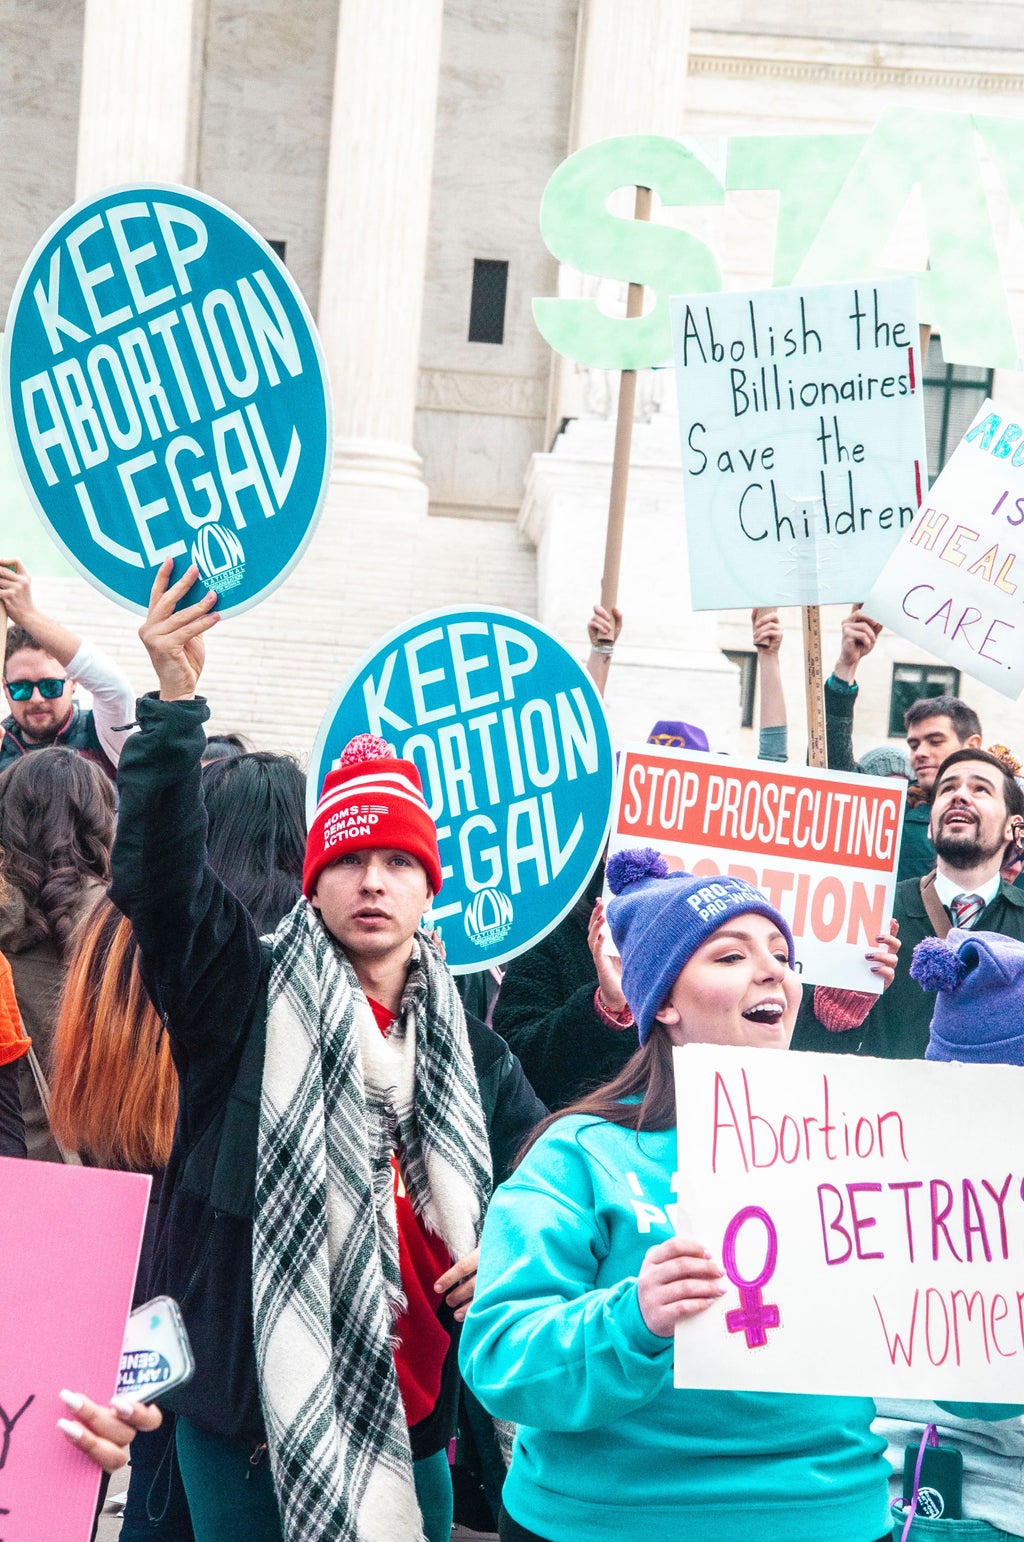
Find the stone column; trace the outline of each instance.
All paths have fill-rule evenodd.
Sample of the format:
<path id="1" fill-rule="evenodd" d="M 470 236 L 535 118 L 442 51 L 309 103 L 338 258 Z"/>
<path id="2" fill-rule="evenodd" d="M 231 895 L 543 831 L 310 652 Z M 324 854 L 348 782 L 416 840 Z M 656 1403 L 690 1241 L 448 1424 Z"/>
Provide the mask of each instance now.
<path id="1" fill-rule="evenodd" d="M 334 484 L 347 484 L 361 507 L 425 513 L 428 498 L 421 462 L 412 445 L 426 259 L 443 7 L 442 0 L 341 0 L 339 16 L 318 322 L 330 371 L 335 411 Z"/>
<path id="2" fill-rule="evenodd" d="M 82 199 L 110 186 L 133 181 L 194 183 L 198 132 L 199 51 L 205 24 L 205 0 L 86 0 L 85 11 L 76 188 L 76 196 Z"/>

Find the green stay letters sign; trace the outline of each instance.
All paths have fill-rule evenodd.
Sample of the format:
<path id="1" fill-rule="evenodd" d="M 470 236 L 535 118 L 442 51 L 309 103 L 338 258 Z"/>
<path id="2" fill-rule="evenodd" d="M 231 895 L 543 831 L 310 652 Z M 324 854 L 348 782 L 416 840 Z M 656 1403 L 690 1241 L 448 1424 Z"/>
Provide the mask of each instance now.
<path id="1" fill-rule="evenodd" d="M 710 248 L 695 236 L 665 225 L 625 219 L 608 212 L 607 201 L 622 186 L 649 185 L 666 206 L 721 205 L 727 190 L 776 190 L 780 196 L 772 279 L 776 285 L 879 279 L 903 272 L 881 263 L 887 244 L 912 192 L 920 190 L 929 256 L 929 271 L 916 273 L 920 319 L 941 333 L 946 361 L 997 368 L 1016 368 L 1018 356 L 983 181 L 978 142 L 984 145 L 1019 217 L 1024 217 L 1024 121 L 901 109 L 886 114 L 870 134 L 736 137 L 729 140 L 724 183 L 685 143 L 659 135 L 606 139 L 574 153 L 551 176 L 541 204 L 541 232 L 554 257 L 588 275 L 644 284 L 654 295 L 654 308 L 636 320 L 608 316 L 589 298 L 537 298 L 533 309 L 540 332 L 554 349 L 584 366 L 619 370 L 665 365 L 672 361 L 669 296 L 708 292 L 722 288 L 721 271 Z"/>

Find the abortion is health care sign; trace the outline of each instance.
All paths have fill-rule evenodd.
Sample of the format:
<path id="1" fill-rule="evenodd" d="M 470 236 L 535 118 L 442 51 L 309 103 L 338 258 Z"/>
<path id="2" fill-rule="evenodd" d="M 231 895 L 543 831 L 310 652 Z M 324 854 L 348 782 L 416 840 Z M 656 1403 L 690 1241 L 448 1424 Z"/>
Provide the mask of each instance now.
<path id="1" fill-rule="evenodd" d="M 74 1417 L 57 1396 L 63 1387 L 106 1402 L 115 1391 L 126 1322 L 130 1309 L 151 1181 L 150 1176 L 0 1157 L 0 1226 L 5 1262 L 0 1272 L 0 1537 L 5 1542 L 90 1542 L 101 1470 L 55 1428 L 58 1417 Z"/>
<path id="2" fill-rule="evenodd" d="M 915 288 L 911 278 L 740 293 L 712 293 L 671 299 L 684 474 L 692 603 L 697 610 L 784 604 L 820 604 L 860 599 L 915 516 L 926 481 L 925 441 Z"/>
<path id="3" fill-rule="evenodd" d="M 1024 1068 L 901 1061 L 692 1044 L 675 1052 L 678 1123 L 678 1231 L 701 1241 L 725 1270 L 726 1295 L 677 1329 L 675 1383 L 681 1387 L 1021 1403 L 1024 1356 L 1024 1180 L 1019 1133 Z"/>
<path id="4" fill-rule="evenodd" d="M 797 963 L 803 982 L 879 993 L 882 985 L 864 957 L 891 920 L 906 785 L 901 780 L 852 775 L 762 761 L 749 761 L 645 744 L 626 747 L 621 754 L 608 851 L 651 846 L 663 853 L 670 869 L 684 869 L 708 880 L 708 901 L 714 900 L 714 879 L 724 873 L 744 879 L 763 892 L 788 921 L 794 935 Z"/>
<path id="5" fill-rule="evenodd" d="M 892 627 L 894 631 L 1014 700 L 1024 689 L 1024 428 L 1017 415 L 987 399 L 925 498 L 923 508 L 865 598 L 867 613 Z"/>
<path id="6" fill-rule="evenodd" d="M 332 445 L 330 393 L 321 349 L 309 312 L 290 276 L 263 240 L 239 216 L 201 193 L 178 187 L 133 186 L 104 193 L 67 211 L 40 241 L 20 276 L 7 319 L 3 385 L 8 429 L 26 488 L 52 538 L 90 583 L 131 610 L 145 610 L 156 567 L 170 556 L 177 577 L 194 561 L 204 587 L 217 589 L 221 614 L 248 609 L 275 588 L 295 565 L 311 537 L 328 485 Z"/>
<path id="7" fill-rule="evenodd" d="M 449 967 L 458 975 L 507 961 L 530 947 L 556 925 L 583 891 L 602 853 L 607 833 L 615 766 L 603 706 L 588 674 L 551 634 L 526 617 L 500 609 L 443 610 L 423 615 L 379 642 L 355 669 L 321 723 L 312 757 L 306 794 L 310 819 L 325 777 L 351 738 L 366 731 L 384 738 L 418 767 L 430 813 L 438 827 L 443 887 L 427 923 L 441 929 Z M 369 806 L 364 812 L 369 831 L 377 815 Z"/>

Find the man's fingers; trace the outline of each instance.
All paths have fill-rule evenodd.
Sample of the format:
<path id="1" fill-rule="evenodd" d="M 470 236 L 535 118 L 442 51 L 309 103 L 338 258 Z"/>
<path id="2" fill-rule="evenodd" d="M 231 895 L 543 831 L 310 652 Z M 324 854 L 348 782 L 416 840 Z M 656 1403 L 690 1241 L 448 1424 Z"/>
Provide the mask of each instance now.
<path id="1" fill-rule="evenodd" d="M 183 629 L 193 621 L 209 614 L 216 604 L 218 597 L 215 591 L 210 590 L 197 602 L 179 611 L 169 611 L 164 615 L 158 616 L 152 615 L 143 629 L 152 640 L 166 639 L 179 640 Z M 168 591 L 169 598 L 172 591 Z"/>

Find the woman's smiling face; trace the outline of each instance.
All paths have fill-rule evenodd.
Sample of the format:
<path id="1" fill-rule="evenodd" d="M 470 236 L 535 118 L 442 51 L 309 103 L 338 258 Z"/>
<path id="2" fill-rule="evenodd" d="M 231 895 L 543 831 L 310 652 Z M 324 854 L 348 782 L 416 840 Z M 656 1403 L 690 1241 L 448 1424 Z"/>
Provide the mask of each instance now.
<path id="1" fill-rule="evenodd" d="M 698 948 L 680 972 L 666 1001 L 656 1014 L 674 1044 L 704 1043 L 788 1049 L 802 993 L 798 978 L 788 963 L 788 943 L 773 921 L 759 914 L 749 913 L 733 917 Z"/>

